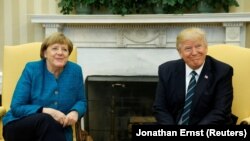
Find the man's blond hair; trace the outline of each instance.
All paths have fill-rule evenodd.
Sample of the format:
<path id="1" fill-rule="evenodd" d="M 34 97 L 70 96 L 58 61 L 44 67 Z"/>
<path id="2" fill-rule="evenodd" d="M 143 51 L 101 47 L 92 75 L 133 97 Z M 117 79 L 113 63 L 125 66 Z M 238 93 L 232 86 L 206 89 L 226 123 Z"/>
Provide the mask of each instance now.
<path id="1" fill-rule="evenodd" d="M 183 41 L 190 40 L 201 40 L 203 41 L 205 46 L 207 47 L 206 33 L 200 28 L 194 27 L 190 27 L 192 28 L 187 28 L 181 31 L 178 35 L 176 40 L 176 44 L 177 50 L 179 50 L 181 46 L 181 44 Z"/>

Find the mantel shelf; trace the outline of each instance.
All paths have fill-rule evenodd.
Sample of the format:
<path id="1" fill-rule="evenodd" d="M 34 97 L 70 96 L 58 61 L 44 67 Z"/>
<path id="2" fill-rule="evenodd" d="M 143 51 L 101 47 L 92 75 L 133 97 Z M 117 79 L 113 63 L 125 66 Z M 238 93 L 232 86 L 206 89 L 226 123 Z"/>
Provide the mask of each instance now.
<path id="1" fill-rule="evenodd" d="M 209 23 L 214 22 L 212 23 L 233 22 L 250 22 L 250 13 L 205 13 L 203 14 L 155 14 L 133 15 L 127 15 L 123 16 L 119 15 L 31 15 L 31 22 L 34 23 L 59 23 L 72 24 L 76 23 L 87 24 L 127 24 L 131 23 L 135 24 L 150 23 L 154 24 L 157 23 Z"/>

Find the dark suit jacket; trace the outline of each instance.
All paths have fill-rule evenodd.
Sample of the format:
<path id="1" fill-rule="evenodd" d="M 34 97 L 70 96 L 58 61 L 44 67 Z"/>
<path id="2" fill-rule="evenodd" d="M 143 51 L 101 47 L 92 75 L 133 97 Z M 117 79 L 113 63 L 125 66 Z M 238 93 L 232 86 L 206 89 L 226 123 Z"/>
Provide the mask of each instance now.
<path id="1" fill-rule="evenodd" d="M 233 69 L 232 67 L 209 56 L 207 56 L 204 66 L 197 82 L 195 93 L 192 104 L 190 119 L 190 125 L 203 125 L 224 124 L 228 124 L 232 123 L 231 116 L 231 109 L 233 97 L 233 88 L 232 83 Z M 158 70 L 159 80 L 156 92 L 156 96 L 155 101 L 153 107 L 154 114 L 159 125 L 160 124 L 166 125 L 170 124 L 174 125 L 177 124 L 181 116 L 184 104 L 185 96 L 185 77 L 185 64 L 184 60 L 180 59 L 178 60 L 170 61 L 160 65 Z"/>

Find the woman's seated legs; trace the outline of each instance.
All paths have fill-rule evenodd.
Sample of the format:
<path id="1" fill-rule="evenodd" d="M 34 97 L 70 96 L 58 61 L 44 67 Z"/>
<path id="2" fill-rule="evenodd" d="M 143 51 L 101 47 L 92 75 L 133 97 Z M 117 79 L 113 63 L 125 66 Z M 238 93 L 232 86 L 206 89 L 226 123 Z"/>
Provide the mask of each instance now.
<path id="1" fill-rule="evenodd" d="M 37 113 L 23 118 L 19 120 L 11 122 L 4 126 L 3 131 L 3 135 L 5 140 L 8 141 L 56 141 L 66 141 L 65 135 L 63 126 L 53 119 L 50 115 L 41 113 Z"/>

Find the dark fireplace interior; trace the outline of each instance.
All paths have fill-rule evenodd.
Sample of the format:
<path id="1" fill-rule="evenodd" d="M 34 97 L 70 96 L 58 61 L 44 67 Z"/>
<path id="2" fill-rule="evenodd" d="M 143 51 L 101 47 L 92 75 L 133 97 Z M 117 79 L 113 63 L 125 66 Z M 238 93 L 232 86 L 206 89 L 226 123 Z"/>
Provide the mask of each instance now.
<path id="1" fill-rule="evenodd" d="M 131 122 L 135 122 L 138 121 L 138 123 L 146 121 L 150 119 L 149 123 L 154 121 L 154 117 L 152 115 L 152 106 L 154 99 L 155 95 L 155 91 L 158 79 L 158 76 L 88 76 L 86 79 L 86 93 L 88 101 L 88 108 L 87 113 L 85 117 L 85 127 L 95 141 L 127 141 L 131 140 L 130 138 Z"/>

